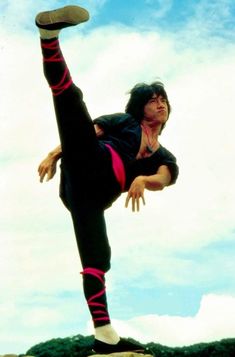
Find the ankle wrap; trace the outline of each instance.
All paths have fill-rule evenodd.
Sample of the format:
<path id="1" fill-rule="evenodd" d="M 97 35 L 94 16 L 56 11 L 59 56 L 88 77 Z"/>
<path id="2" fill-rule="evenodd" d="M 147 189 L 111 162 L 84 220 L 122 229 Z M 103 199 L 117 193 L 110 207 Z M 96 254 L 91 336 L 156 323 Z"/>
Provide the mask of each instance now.
<path id="1" fill-rule="evenodd" d="M 110 320 L 107 308 L 106 293 L 105 280 L 104 276 L 104 272 L 98 269 L 94 268 L 86 268 L 80 273 L 83 275 L 84 287 L 84 291 L 87 301 L 88 306 L 90 310 L 95 327 L 101 326 L 110 322 Z"/>
<path id="2" fill-rule="evenodd" d="M 58 39 L 53 39 L 51 40 L 41 40 L 41 44 L 43 56 L 44 67 L 47 74 L 47 78 L 51 89 L 53 94 L 53 96 L 57 96 L 64 92 L 68 88 L 69 88 L 72 83 L 72 79 L 71 77 L 60 48 Z M 51 73 L 57 73 L 57 78 L 52 78 L 52 75 L 48 75 Z M 61 79 L 55 85 L 55 80 L 58 80 L 58 76 Z M 57 68 L 54 67 L 57 66 Z M 53 65 L 53 70 L 52 68 Z"/>

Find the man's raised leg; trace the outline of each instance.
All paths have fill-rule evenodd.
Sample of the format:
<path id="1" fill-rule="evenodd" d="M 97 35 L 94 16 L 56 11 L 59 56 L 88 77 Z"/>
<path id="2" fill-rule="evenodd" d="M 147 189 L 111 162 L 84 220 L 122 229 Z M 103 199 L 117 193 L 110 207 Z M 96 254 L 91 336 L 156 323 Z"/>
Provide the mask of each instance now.
<path id="1" fill-rule="evenodd" d="M 74 26 L 89 19 L 89 15 L 86 10 L 77 6 L 67 6 L 60 9 L 49 11 L 39 13 L 36 17 L 35 21 L 39 29 L 41 40 L 41 44 L 43 59 L 43 65 L 44 73 L 52 92 L 55 110 L 58 126 L 63 154 L 63 159 L 68 165 L 72 166 L 77 165 L 85 168 L 87 163 L 91 163 L 98 151 L 98 145 L 93 123 L 88 112 L 84 102 L 82 93 L 80 89 L 76 87 L 72 80 L 70 72 L 67 66 L 61 50 L 58 37 L 61 29 L 70 26 Z M 87 145 L 89 141 L 89 150 L 83 153 L 84 149 Z"/>

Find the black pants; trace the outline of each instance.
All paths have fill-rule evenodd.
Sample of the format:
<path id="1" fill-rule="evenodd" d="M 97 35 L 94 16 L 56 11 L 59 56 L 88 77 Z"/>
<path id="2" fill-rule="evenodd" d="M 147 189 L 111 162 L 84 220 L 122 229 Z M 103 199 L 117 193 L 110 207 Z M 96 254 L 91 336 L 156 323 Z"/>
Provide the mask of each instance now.
<path id="1" fill-rule="evenodd" d="M 92 274 L 93 268 L 101 274 L 110 270 L 111 251 L 108 240 L 104 215 L 104 209 L 110 205 L 121 193 L 120 187 L 114 175 L 112 168 L 111 156 L 106 146 L 96 136 L 94 126 L 86 107 L 81 90 L 74 85 L 61 52 L 58 40 L 41 40 L 44 63 L 44 73 L 52 91 L 56 116 L 62 149 L 61 178 L 61 192 L 62 200 L 71 212 L 77 243 L 82 265 L 84 269 L 84 287 L 87 300 L 93 296 L 102 288 L 101 279 L 97 279 L 97 275 Z M 102 315 L 94 317 L 94 308 L 89 305 L 96 327 L 107 323 L 108 319 Z M 107 307 L 105 293 L 98 298 L 103 305 Z"/>

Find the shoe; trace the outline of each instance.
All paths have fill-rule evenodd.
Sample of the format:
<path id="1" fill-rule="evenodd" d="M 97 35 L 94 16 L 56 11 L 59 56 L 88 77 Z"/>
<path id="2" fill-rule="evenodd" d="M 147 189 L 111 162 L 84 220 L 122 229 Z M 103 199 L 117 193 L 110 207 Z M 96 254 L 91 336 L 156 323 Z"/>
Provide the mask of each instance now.
<path id="1" fill-rule="evenodd" d="M 131 342 L 125 339 L 121 338 L 119 342 L 118 343 L 114 345 L 105 343 L 96 339 L 95 339 L 93 347 L 93 352 L 94 352 L 98 354 L 107 354 L 121 352 L 130 352 L 143 353 L 141 354 L 147 353 L 146 349 L 144 347 L 139 344 Z"/>
<path id="2" fill-rule="evenodd" d="M 38 13 L 35 19 L 36 25 L 40 28 L 47 30 L 59 30 L 63 28 L 76 25 L 80 23 L 85 22 L 89 20 L 89 14 L 87 10 L 81 7 L 77 6 L 73 6 L 69 5 L 71 6 L 66 6 L 62 8 L 55 10 Z"/>

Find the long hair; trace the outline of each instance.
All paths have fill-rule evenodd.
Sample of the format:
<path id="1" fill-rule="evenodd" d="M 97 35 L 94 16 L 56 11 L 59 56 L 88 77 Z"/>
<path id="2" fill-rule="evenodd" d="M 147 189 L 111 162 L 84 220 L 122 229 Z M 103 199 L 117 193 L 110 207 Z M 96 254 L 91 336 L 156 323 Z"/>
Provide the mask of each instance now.
<path id="1" fill-rule="evenodd" d="M 144 116 L 144 107 L 154 94 L 159 95 L 160 95 L 167 100 L 166 101 L 168 109 L 168 117 L 171 111 L 171 108 L 166 91 L 165 90 L 163 83 L 159 81 L 157 81 L 150 84 L 143 83 L 139 83 L 137 84 L 129 91 L 130 97 L 125 109 L 126 113 L 130 114 L 140 123 Z M 165 123 L 164 123 L 161 128 L 160 134 L 165 126 Z"/>

